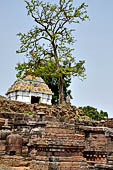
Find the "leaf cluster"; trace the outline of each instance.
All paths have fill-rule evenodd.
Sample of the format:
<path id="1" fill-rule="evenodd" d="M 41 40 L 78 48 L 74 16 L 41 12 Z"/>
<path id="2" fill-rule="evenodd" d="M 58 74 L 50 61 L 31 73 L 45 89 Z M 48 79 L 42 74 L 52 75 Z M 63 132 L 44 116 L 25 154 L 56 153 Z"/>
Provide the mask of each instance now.
<path id="1" fill-rule="evenodd" d="M 105 119 L 103 118 L 108 118 L 108 113 L 101 110 L 100 111 L 100 112 L 96 110 L 98 109 L 90 106 L 85 106 L 83 107 L 79 107 L 79 109 L 81 109 L 86 115 L 87 116 L 92 120 L 96 120 L 99 121 Z"/>
<path id="2" fill-rule="evenodd" d="M 42 58 L 46 63 L 47 66 L 49 61 L 51 65 L 51 60 L 55 60 L 54 61 L 57 67 L 56 70 L 56 75 L 61 74 L 65 74 L 69 75 L 72 73 L 73 76 L 78 76 L 84 77 L 85 75 L 83 74 L 85 70 L 84 66 L 83 68 L 84 61 L 79 61 L 77 64 L 75 61 L 75 57 L 72 56 L 72 51 L 74 50 L 69 47 L 66 46 L 70 44 L 72 45 L 74 42 L 74 38 L 72 35 L 72 31 L 73 33 L 74 29 L 70 29 L 69 25 L 75 23 L 79 23 L 81 19 L 83 21 L 87 19 L 85 18 L 88 18 L 86 10 L 87 6 L 84 2 L 78 8 L 74 8 L 72 4 L 73 0 L 60 0 L 58 4 L 51 4 L 51 3 L 38 0 L 31 0 L 31 2 L 25 0 L 28 13 L 34 20 L 36 24 L 37 25 L 27 33 L 25 34 L 20 33 L 16 34 L 20 37 L 20 42 L 21 42 L 19 51 L 18 49 L 16 53 L 24 53 L 26 57 L 27 57 L 29 62 L 33 61 L 38 63 Z M 63 65 L 67 65 L 64 68 Z"/>

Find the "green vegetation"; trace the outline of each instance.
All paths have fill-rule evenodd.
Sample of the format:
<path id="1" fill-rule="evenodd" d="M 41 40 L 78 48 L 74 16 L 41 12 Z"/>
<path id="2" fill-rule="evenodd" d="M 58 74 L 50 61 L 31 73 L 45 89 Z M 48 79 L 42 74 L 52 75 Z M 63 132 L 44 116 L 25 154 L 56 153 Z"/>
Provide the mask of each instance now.
<path id="1" fill-rule="evenodd" d="M 73 35 L 74 30 L 75 32 L 75 25 L 83 21 L 84 21 L 88 18 L 86 9 L 87 5 L 84 3 L 77 7 L 73 6 L 73 0 L 57 0 L 56 3 L 51 3 L 39 0 L 25 0 L 26 4 L 26 8 L 28 13 L 32 18 L 34 20 L 35 26 L 25 34 L 26 33 L 17 33 L 20 38 L 20 49 L 16 52 L 25 54 L 26 61 L 23 63 L 18 63 L 16 69 L 18 72 L 17 76 L 19 77 L 23 74 L 32 74 L 36 76 L 41 76 L 49 86 L 55 94 L 54 96 L 53 103 L 58 103 L 62 104 L 66 95 L 72 92 L 67 90 L 71 82 L 71 77 L 77 76 L 84 80 L 85 76 L 85 72 L 84 61 L 77 61 L 75 56 L 73 54 L 73 49 L 72 47 L 75 41 Z"/>
<path id="2" fill-rule="evenodd" d="M 96 120 L 99 121 L 105 119 L 103 118 L 108 118 L 108 113 L 101 110 L 100 111 L 99 113 L 96 108 L 89 106 L 85 106 L 83 107 L 79 107 L 79 109 L 81 109 L 86 115 L 87 116 L 92 120 Z"/>

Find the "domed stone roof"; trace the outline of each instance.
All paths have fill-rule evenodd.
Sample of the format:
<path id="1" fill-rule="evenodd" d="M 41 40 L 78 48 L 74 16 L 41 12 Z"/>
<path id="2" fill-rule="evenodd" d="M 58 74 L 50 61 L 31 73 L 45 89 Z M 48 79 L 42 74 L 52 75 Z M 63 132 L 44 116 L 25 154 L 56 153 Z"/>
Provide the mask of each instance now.
<path id="1" fill-rule="evenodd" d="M 19 91 L 28 92 L 30 92 L 37 93 L 35 92 L 48 94 L 53 94 L 51 90 L 51 88 L 50 90 L 47 84 L 45 84 L 44 80 L 40 77 L 36 77 L 29 75 L 25 77 L 22 77 L 16 80 L 13 85 L 9 88 L 6 94 L 6 95 L 12 92 Z"/>

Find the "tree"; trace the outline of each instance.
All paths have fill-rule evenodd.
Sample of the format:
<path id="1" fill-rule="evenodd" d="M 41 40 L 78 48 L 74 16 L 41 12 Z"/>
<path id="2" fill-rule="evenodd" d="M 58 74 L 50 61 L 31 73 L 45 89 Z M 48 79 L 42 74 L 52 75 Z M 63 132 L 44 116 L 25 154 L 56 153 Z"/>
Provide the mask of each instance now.
<path id="1" fill-rule="evenodd" d="M 68 79 L 72 76 L 77 76 L 83 78 L 85 77 L 85 72 L 84 61 L 80 61 L 76 62 L 75 57 L 73 57 L 72 52 L 73 51 L 72 46 L 75 42 L 72 32 L 73 34 L 74 29 L 70 29 L 74 26 L 74 24 L 81 22 L 79 21 L 84 21 L 88 18 L 86 10 L 87 6 L 84 2 L 77 8 L 73 7 L 73 0 L 59 0 L 58 4 L 53 4 L 39 0 L 33 0 L 29 1 L 25 0 L 28 13 L 34 20 L 36 24 L 33 29 L 32 29 L 27 33 L 18 33 L 21 42 L 20 49 L 16 53 L 24 53 L 27 58 L 26 62 L 22 63 L 18 63 L 16 68 L 19 72 L 19 77 L 22 72 L 28 73 L 32 73 L 39 76 L 46 77 L 48 76 L 53 78 L 54 80 L 58 80 L 59 103 L 64 103 L 64 86 L 65 82 L 66 82 L 64 78 Z M 71 24 L 71 28 L 70 27 Z"/>
<path id="2" fill-rule="evenodd" d="M 52 104 L 57 104 L 58 102 L 59 97 L 58 92 L 58 78 L 51 77 L 49 76 L 44 77 L 46 78 L 42 77 L 45 81 L 47 85 L 48 84 L 50 89 L 52 89 L 52 91 L 54 94 L 52 98 Z M 69 77 L 65 76 L 63 78 L 64 95 L 64 99 L 66 102 L 66 97 L 68 93 L 71 99 L 72 99 L 71 90 L 68 90 L 68 88 L 70 85 L 71 81 L 71 77 L 67 76 Z"/>
<path id="3" fill-rule="evenodd" d="M 85 106 L 83 107 L 79 107 L 79 109 L 80 109 L 89 117 L 90 117 L 91 120 L 95 120 L 99 121 L 105 119 L 103 118 L 108 118 L 108 113 L 101 110 L 100 111 L 99 113 L 96 108 L 89 106 Z"/>

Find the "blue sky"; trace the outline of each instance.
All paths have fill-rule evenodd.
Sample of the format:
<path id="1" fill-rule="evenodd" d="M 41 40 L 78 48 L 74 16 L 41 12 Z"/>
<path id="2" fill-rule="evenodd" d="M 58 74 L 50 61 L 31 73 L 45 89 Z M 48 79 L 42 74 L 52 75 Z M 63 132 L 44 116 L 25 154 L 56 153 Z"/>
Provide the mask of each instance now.
<path id="1" fill-rule="evenodd" d="M 77 59 L 82 59 L 86 61 L 85 65 L 86 69 L 87 79 L 82 81 L 77 78 L 72 78 L 72 83 L 70 88 L 72 91 L 73 101 L 72 99 L 72 104 L 78 106 L 85 106 L 89 105 L 108 112 L 110 117 L 113 117 L 112 112 L 113 114 L 113 74 L 112 76 L 113 70 L 113 0 L 84 0 L 88 5 L 88 14 L 90 17 L 90 21 L 87 21 L 75 26 L 76 31 L 74 34 L 77 41 L 74 47 L 75 49 L 75 55 Z M 19 38 L 15 35 L 19 32 L 27 32 L 33 26 L 33 22 L 31 18 L 27 16 L 27 12 L 25 8 L 24 0 L 13 0 L 9 1 L 5 0 L 1 1 L 0 10 L 0 95 L 4 95 L 7 90 L 16 79 L 16 75 L 15 66 L 18 61 L 23 61 L 22 56 L 16 54 L 16 50 L 19 49 Z M 83 0 L 74 0 L 74 5 L 81 3 Z"/>

